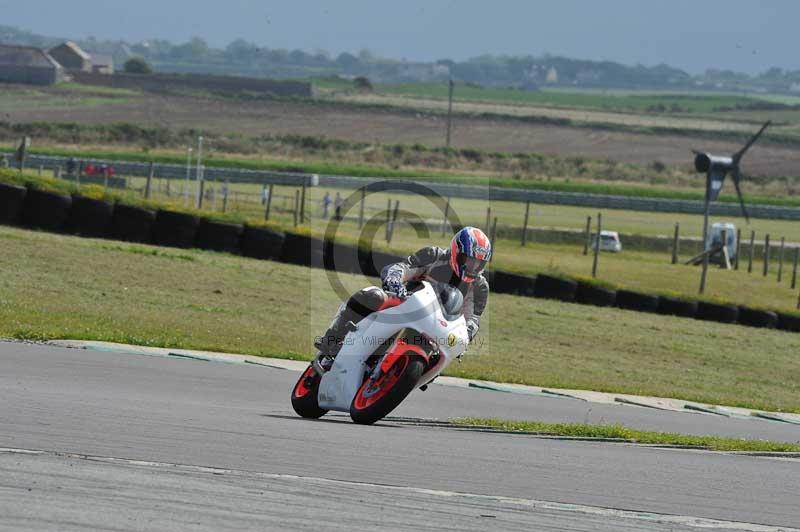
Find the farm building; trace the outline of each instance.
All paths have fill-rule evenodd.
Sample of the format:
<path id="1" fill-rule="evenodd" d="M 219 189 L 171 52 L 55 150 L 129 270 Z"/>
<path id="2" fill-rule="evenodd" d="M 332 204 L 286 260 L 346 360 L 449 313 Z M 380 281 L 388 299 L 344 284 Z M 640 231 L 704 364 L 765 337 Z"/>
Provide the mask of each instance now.
<path id="1" fill-rule="evenodd" d="M 56 47 L 50 49 L 48 53 L 64 67 L 68 70 L 92 72 L 92 60 L 90 55 L 79 47 L 75 42 L 67 41 Z"/>
<path id="2" fill-rule="evenodd" d="M 0 82 L 19 83 L 42 85 L 51 85 L 63 81 L 65 75 L 63 67 L 52 57 L 46 52 L 38 48 L 0 44 Z"/>
<path id="3" fill-rule="evenodd" d="M 99 54 L 92 52 L 90 53 L 91 61 L 91 68 L 93 73 L 100 74 L 114 74 L 114 61 L 112 55 Z"/>

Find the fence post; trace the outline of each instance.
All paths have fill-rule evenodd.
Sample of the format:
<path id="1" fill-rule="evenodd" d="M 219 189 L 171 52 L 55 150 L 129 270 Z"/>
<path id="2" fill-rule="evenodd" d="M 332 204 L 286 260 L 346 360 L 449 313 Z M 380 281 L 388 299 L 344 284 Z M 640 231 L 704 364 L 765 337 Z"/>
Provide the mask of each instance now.
<path id="1" fill-rule="evenodd" d="M 748 269 L 748 273 L 752 273 L 753 267 L 754 251 L 754 247 L 755 231 L 751 231 L 750 245 L 749 248 Z"/>
<path id="2" fill-rule="evenodd" d="M 365 188 L 361 188 L 361 198 L 359 218 L 359 229 L 363 228 L 364 218 L 364 213 L 366 197 L 366 192 Z"/>
<path id="3" fill-rule="evenodd" d="M 673 243 L 672 248 L 672 252 L 671 263 L 676 264 L 678 259 L 679 249 L 679 223 L 676 223 L 675 225 Z"/>
<path id="4" fill-rule="evenodd" d="M 389 232 L 387 242 L 390 243 L 393 236 L 394 229 L 398 214 L 399 208 L 399 200 L 396 199 L 393 213 L 389 227 Z"/>
<path id="5" fill-rule="evenodd" d="M 800 259 L 800 247 L 795 247 L 793 270 L 791 289 L 795 289 L 796 285 L 797 277 L 798 266 L 798 262 Z"/>
<path id="6" fill-rule="evenodd" d="M 736 235 L 736 252 L 734 262 L 734 269 L 738 271 L 739 269 L 739 259 L 741 248 L 741 229 L 739 228 Z"/>
<path id="7" fill-rule="evenodd" d="M 448 197 L 446 202 L 445 211 L 442 223 L 441 232 L 441 236 L 444 237 L 446 232 L 447 222 L 447 221 L 449 217 L 450 203 L 450 197 Z"/>
<path id="8" fill-rule="evenodd" d="M 522 232 L 521 244 L 524 248 L 527 238 L 527 229 L 529 220 L 530 202 L 531 201 L 527 201 L 526 204 L 525 214 Z"/>
<path id="9" fill-rule="evenodd" d="M 300 204 L 300 219 L 301 223 L 305 223 L 305 213 L 306 191 L 306 182 L 304 177 L 302 188 Z"/>
<path id="10" fill-rule="evenodd" d="M 202 210 L 204 197 L 205 193 L 205 180 L 201 178 L 200 183 L 198 202 L 198 209 Z M 149 180 L 148 182 L 148 190 L 149 188 Z"/>
<path id="11" fill-rule="evenodd" d="M 763 271 L 763 275 L 765 278 L 768 274 L 770 255 L 770 235 L 766 234 L 765 238 L 764 249 Z"/>
<path id="12" fill-rule="evenodd" d="M 56 179 L 60 179 L 61 177 L 61 168 L 60 166 L 56 166 L 53 171 L 54 177 Z"/>
<path id="13" fill-rule="evenodd" d="M 583 255 L 588 255 L 588 251 L 590 246 L 591 240 L 591 225 L 592 217 L 587 215 L 586 227 L 585 232 L 585 237 Z"/>
<path id="14" fill-rule="evenodd" d="M 602 214 L 598 212 L 597 223 L 597 237 L 595 241 L 593 262 L 592 269 L 592 277 L 595 278 L 596 276 L 598 264 L 598 259 L 600 248 L 600 244 L 601 238 L 600 238 L 602 227 Z"/>
<path id="15" fill-rule="evenodd" d="M 43 165 L 39 165 L 38 170 L 38 176 L 41 177 L 44 169 Z"/>
<path id="16" fill-rule="evenodd" d="M 274 184 L 271 183 L 269 186 L 268 193 L 266 200 L 265 216 L 265 220 L 269 220 L 270 216 L 270 212 L 271 204 L 273 196 L 273 190 Z"/>
<path id="17" fill-rule="evenodd" d="M 783 264 L 784 257 L 785 241 L 785 237 L 781 237 L 781 240 L 779 254 L 779 266 L 778 271 L 777 282 L 780 284 L 782 280 Z"/>
<path id="18" fill-rule="evenodd" d="M 484 225 L 486 231 L 490 231 L 491 227 L 490 225 L 491 219 L 491 207 L 487 207 L 486 221 L 485 226 Z"/>
<path id="19" fill-rule="evenodd" d="M 149 170 L 145 190 L 145 199 L 150 199 L 151 193 L 152 180 L 154 176 L 154 163 L 150 162 Z M 202 199 L 201 201 L 200 207 L 202 207 Z"/>
<path id="20" fill-rule="evenodd" d="M 227 208 L 229 190 L 230 186 L 230 182 L 228 178 L 225 183 L 224 190 L 223 201 L 222 212 L 225 213 Z M 169 180 L 168 183 L 167 181 L 169 188 Z"/>
<path id="21" fill-rule="evenodd" d="M 386 220 L 385 235 L 385 239 L 388 244 L 391 238 L 390 234 L 391 214 L 391 200 L 390 197 L 387 201 Z"/>
<path id="22" fill-rule="evenodd" d="M 296 189 L 295 192 L 295 203 L 293 211 L 293 219 L 295 228 L 298 224 L 298 219 L 300 199 L 300 190 Z"/>
<path id="23" fill-rule="evenodd" d="M 493 247 L 493 249 L 495 249 L 496 241 L 497 228 L 498 218 L 494 217 L 492 226 L 491 233 L 490 241 Z"/>

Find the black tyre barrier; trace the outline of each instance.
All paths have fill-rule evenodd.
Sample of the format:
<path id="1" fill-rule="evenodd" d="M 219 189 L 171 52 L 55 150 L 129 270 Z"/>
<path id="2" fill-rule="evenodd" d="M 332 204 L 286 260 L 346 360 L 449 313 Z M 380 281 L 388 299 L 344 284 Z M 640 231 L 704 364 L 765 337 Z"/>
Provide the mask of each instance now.
<path id="1" fill-rule="evenodd" d="M 781 313 L 777 313 L 778 319 L 777 328 L 784 331 L 796 332 L 800 332 L 800 316 L 791 314 Z"/>
<path id="2" fill-rule="evenodd" d="M 360 249 L 358 254 L 361 271 L 365 276 L 372 277 L 379 277 L 382 269 L 389 264 L 405 261 L 407 257 L 386 253 L 379 251 L 371 251 Z"/>
<path id="3" fill-rule="evenodd" d="M 155 212 L 147 209 L 117 203 L 114 208 L 111 224 L 111 236 L 115 239 L 132 242 L 149 243 L 152 241 L 152 231 L 156 216 Z"/>
<path id="4" fill-rule="evenodd" d="M 353 246 L 342 244 L 338 244 L 334 241 L 327 240 L 324 242 L 323 255 L 323 267 L 328 270 L 336 271 L 342 273 L 361 273 L 361 268 L 359 254 L 359 249 Z"/>
<path id="5" fill-rule="evenodd" d="M 641 293 L 628 290 L 617 290 L 615 305 L 620 308 L 628 310 L 633 310 L 643 312 L 657 312 L 659 305 L 659 296 Z"/>
<path id="6" fill-rule="evenodd" d="M 778 322 L 778 316 L 775 312 L 756 309 L 740 306 L 738 309 L 738 324 L 754 327 L 765 328 L 775 328 Z"/>
<path id="7" fill-rule="evenodd" d="M 529 297 L 534 295 L 535 289 L 535 278 L 531 276 L 527 276 L 515 274 L 499 270 L 495 270 L 491 286 L 491 290 L 497 293 L 515 294 Z"/>
<path id="8" fill-rule="evenodd" d="M 695 301 L 689 301 L 667 296 L 660 296 L 657 312 L 658 314 L 679 316 L 680 317 L 693 318 L 697 315 L 698 303 Z"/>
<path id="9" fill-rule="evenodd" d="M 27 192 L 27 188 L 13 185 L 0 183 L 0 224 L 15 224 L 20 220 L 20 216 L 23 211 Z"/>
<path id="10" fill-rule="evenodd" d="M 241 238 L 244 229 L 243 225 L 203 219 L 199 225 L 195 241 L 195 247 L 203 249 L 233 253 L 239 253 Z"/>
<path id="11" fill-rule="evenodd" d="M 241 240 L 241 246 L 242 254 L 248 257 L 264 260 L 272 259 L 277 260 L 281 257 L 285 234 L 268 228 L 262 228 L 245 226 Z"/>
<path id="12" fill-rule="evenodd" d="M 602 307 L 614 306 L 616 299 L 616 291 L 612 289 L 600 287 L 592 284 L 578 281 L 575 300 L 582 304 L 589 304 Z"/>
<path id="13" fill-rule="evenodd" d="M 282 249 L 280 260 L 283 262 L 299 265 L 321 267 L 323 263 L 322 257 L 323 241 L 309 236 L 292 233 L 286 233 Z"/>
<path id="14" fill-rule="evenodd" d="M 543 274 L 538 274 L 535 281 L 534 290 L 534 296 L 540 298 L 555 299 L 568 302 L 574 301 L 578 283 L 574 280 L 561 278 Z"/>
<path id="15" fill-rule="evenodd" d="M 25 225 L 55 232 L 63 230 L 69 215 L 72 202 L 71 196 L 29 188 L 27 189 L 22 215 L 22 220 Z"/>
<path id="16" fill-rule="evenodd" d="M 189 248 L 193 247 L 199 223 L 199 217 L 190 214 L 178 212 L 159 210 L 156 215 L 155 222 L 153 228 L 153 242 L 157 245 L 184 248 Z"/>
<path id="17" fill-rule="evenodd" d="M 713 321 L 723 323 L 735 323 L 738 317 L 739 310 L 737 306 L 733 305 L 711 303 L 709 302 L 699 301 L 696 319 L 708 321 Z"/>
<path id="18" fill-rule="evenodd" d="M 114 206 L 111 203 L 96 199 L 89 198 L 75 195 L 72 199 L 72 205 L 67 223 L 67 230 L 72 233 L 84 236 L 93 237 L 104 237 L 109 236 L 112 222 Z"/>

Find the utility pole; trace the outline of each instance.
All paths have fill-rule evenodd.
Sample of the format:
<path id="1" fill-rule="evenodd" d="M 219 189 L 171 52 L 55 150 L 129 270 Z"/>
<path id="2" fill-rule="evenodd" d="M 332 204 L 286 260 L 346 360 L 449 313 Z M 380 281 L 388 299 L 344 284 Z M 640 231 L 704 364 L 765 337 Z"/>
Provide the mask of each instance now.
<path id="1" fill-rule="evenodd" d="M 448 103 L 447 122 L 446 143 L 446 147 L 450 148 L 451 144 L 452 113 L 453 94 L 454 88 L 454 82 L 450 78 L 448 86 Z"/>

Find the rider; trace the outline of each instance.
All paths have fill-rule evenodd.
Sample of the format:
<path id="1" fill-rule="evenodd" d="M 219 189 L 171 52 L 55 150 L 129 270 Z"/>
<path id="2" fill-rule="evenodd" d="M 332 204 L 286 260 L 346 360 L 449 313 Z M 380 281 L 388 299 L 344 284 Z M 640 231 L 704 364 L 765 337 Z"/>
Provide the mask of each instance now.
<path id="1" fill-rule="evenodd" d="M 373 312 L 383 309 L 390 304 L 393 297 L 403 299 L 407 297 L 406 282 L 425 280 L 450 284 L 458 288 L 464 296 L 463 314 L 466 320 L 470 342 L 479 330 L 481 316 L 485 309 L 489 294 L 489 286 L 483 272 L 492 255 L 492 246 L 484 232 L 474 227 L 465 227 L 455 234 L 448 250 L 433 246 L 422 248 L 404 261 L 386 266 L 381 272 L 382 288 L 369 287 L 356 292 L 340 309 L 327 332 L 315 340 L 315 346 L 320 352 L 319 360 L 323 367 L 330 367 L 342 344 L 349 322 L 356 323 Z"/>

